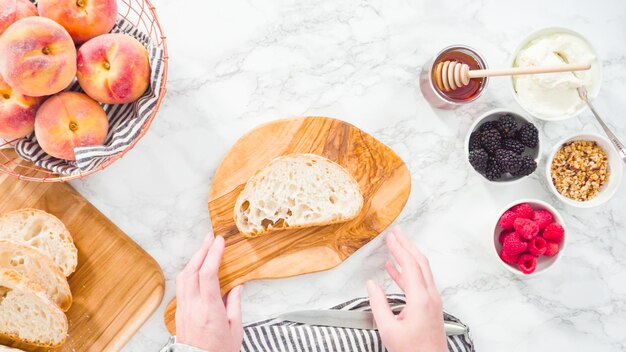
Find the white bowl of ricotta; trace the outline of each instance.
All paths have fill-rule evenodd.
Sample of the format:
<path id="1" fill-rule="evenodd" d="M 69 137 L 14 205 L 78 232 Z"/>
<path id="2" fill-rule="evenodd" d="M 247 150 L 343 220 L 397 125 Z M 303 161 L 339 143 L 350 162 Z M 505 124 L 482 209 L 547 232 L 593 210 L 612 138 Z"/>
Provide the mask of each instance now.
<path id="1" fill-rule="evenodd" d="M 552 27 L 539 30 L 528 35 L 515 50 L 510 62 L 511 67 L 541 66 L 554 65 L 566 63 L 591 63 L 591 69 L 586 71 L 511 76 L 511 86 L 515 99 L 522 108 L 532 116 L 542 120 L 551 121 L 565 120 L 578 115 L 587 107 L 578 95 L 577 88 L 584 85 L 587 89 L 589 97 L 593 99 L 598 95 L 600 89 L 602 77 L 602 66 L 595 50 L 588 40 L 578 33 L 569 29 L 557 27 Z"/>

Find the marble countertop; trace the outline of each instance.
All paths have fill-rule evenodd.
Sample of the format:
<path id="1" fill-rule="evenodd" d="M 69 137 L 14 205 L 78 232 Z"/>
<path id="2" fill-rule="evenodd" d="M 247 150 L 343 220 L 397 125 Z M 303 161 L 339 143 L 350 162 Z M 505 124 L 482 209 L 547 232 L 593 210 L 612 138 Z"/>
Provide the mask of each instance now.
<path id="1" fill-rule="evenodd" d="M 222 157 L 238 137 L 256 125 L 282 117 L 310 115 L 332 116 L 353 123 L 392 147 L 405 160 L 411 170 L 413 187 L 409 202 L 397 221 L 429 258 L 447 310 L 470 325 L 478 351 L 626 351 L 626 187 L 622 186 L 610 204 L 591 210 L 575 210 L 557 202 L 542 184 L 544 169 L 515 186 L 499 187 L 487 184 L 464 162 L 463 141 L 470 125 L 481 113 L 494 108 L 517 108 L 504 79 L 492 79 L 485 95 L 474 103 L 454 111 L 434 111 L 419 92 L 418 77 L 422 64 L 446 45 L 461 43 L 477 47 L 492 67 L 504 65 L 522 38 L 531 31 L 548 26 L 565 26 L 583 33 L 595 46 L 604 63 L 604 79 L 597 107 L 624 140 L 626 137 L 625 100 L 626 59 L 626 2 L 619 0 L 583 1 L 527 1 L 383 0 L 274 0 L 187 1 L 153 0 L 168 38 L 170 60 L 168 95 L 150 131 L 131 153 L 104 171 L 71 184 L 159 261 L 167 279 L 166 298 L 160 308 L 123 350 L 127 351 L 157 351 L 168 339 L 162 320 L 164 305 L 174 295 L 174 279 L 211 226 L 206 204 L 212 177 Z M 244 291 L 244 320 L 248 322 L 296 309 L 324 308 L 365 293 L 365 280 L 372 278 L 383 281 L 389 292 L 399 292 L 384 272 L 383 264 L 388 255 L 380 236 L 332 271 L 288 279 L 248 283 Z M 549 272 L 535 279 L 521 279 L 502 268 L 492 253 L 491 234 L 498 211 L 513 200 L 531 197 L 549 201 L 561 211 L 569 227 L 567 250 L 561 262 Z M 581 131 L 600 131 L 589 111 L 566 122 L 540 123 L 544 144 L 550 147 L 564 136 Z"/>

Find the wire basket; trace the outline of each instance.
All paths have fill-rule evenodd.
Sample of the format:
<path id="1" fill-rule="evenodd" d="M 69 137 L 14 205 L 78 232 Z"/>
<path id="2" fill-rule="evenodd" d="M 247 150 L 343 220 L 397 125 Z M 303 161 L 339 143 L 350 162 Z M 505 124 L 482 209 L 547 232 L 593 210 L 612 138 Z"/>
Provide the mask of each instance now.
<path id="1" fill-rule="evenodd" d="M 158 20 L 155 8 L 148 0 L 118 0 L 118 8 L 119 16 L 147 35 L 152 43 L 163 51 L 162 63 L 163 67 L 159 93 L 155 104 L 136 138 L 130 142 L 126 148 L 118 153 L 109 157 L 94 169 L 71 175 L 60 175 L 20 158 L 14 150 L 18 140 L 3 142 L 0 138 L 0 172 L 7 174 L 22 180 L 38 182 L 63 182 L 88 176 L 107 167 L 122 157 L 135 146 L 138 141 L 145 135 L 158 111 L 166 92 L 166 86 L 168 66 L 168 54 L 165 36 Z"/>

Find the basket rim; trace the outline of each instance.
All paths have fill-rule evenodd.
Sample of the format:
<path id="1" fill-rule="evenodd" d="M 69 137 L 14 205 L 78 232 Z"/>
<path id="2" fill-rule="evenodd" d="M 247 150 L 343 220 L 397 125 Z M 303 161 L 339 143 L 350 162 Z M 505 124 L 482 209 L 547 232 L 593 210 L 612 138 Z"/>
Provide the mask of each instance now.
<path id="1" fill-rule="evenodd" d="M 159 94 L 157 101 L 153 110 L 141 129 L 137 137 L 122 151 L 115 155 L 110 157 L 97 167 L 91 170 L 74 175 L 61 175 L 48 171 L 50 174 L 42 177 L 28 176 L 22 174 L 12 169 L 6 169 L 0 166 L 0 173 L 7 174 L 21 180 L 44 183 L 63 182 L 79 179 L 83 179 L 106 168 L 124 156 L 144 137 L 151 125 L 156 115 L 159 111 L 167 90 L 167 80 L 169 64 L 169 60 L 166 37 L 158 18 L 155 6 L 148 0 L 142 0 L 147 6 L 154 19 L 154 23 L 158 29 L 160 44 L 163 50 L 163 70 Z M 38 172 L 43 172 L 44 169 L 38 167 Z M 1 154 L 3 149 L 0 149 Z"/>

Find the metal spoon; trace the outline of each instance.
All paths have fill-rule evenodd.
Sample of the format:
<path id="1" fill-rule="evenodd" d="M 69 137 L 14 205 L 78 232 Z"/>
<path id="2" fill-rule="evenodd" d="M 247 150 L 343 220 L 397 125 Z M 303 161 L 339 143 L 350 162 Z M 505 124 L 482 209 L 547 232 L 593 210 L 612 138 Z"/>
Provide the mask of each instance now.
<path id="1" fill-rule="evenodd" d="M 611 141 L 625 163 L 626 163 L 626 148 L 623 143 L 620 142 L 617 137 L 609 128 L 598 114 L 589 100 L 587 90 L 584 86 L 577 88 L 580 98 L 586 103 L 601 126 Z"/>

